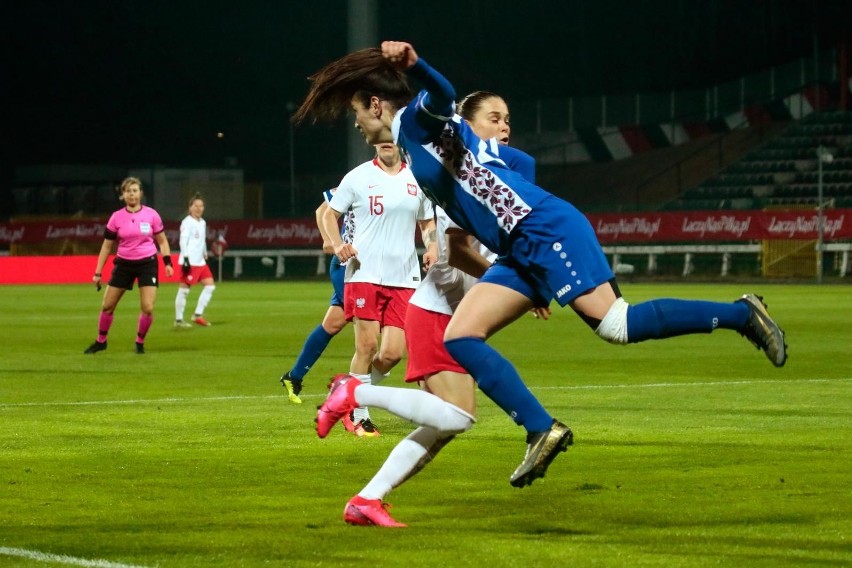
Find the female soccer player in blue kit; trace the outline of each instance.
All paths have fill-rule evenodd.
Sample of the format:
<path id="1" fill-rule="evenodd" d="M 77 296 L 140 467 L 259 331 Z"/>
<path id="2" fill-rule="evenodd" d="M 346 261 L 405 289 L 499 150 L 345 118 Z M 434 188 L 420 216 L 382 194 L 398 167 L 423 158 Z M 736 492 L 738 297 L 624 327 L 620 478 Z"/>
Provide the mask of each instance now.
<path id="1" fill-rule="evenodd" d="M 324 200 L 315 212 L 317 225 L 323 237 L 323 251 L 331 255 L 328 273 L 333 289 L 328 309 L 322 321 L 308 336 L 292 368 L 280 377 L 281 384 L 287 389 L 289 401 L 295 404 L 301 404 L 300 395 L 304 377 L 320 357 L 331 341 L 347 324 L 343 308 L 344 296 L 344 279 L 345 269 L 334 254 L 328 238 L 324 233 L 321 217 L 333 195 L 334 189 L 323 191 Z M 354 235 L 354 222 L 350 211 L 344 217 L 340 232 L 343 242 L 351 243 Z"/>
<path id="2" fill-rule="evenodd" d="M 513 365 L 485 342 L 492 335 L 536 306 L 545 306 L 554 298 L 561 307 L 569 306 L 602 338 L 617 345 L 694 333 L 708 333 L 717 328 L 736 330 L 761 349 L 775 366 L 783 366 L 787 358 L 783 331 L 771 318 L 760 298 L 750 293 L 731 303 L 661 299 L 630 305 L 621 296 L 617 283 L 589 222 L 575 207 L 528 181 L 505 165 L 496 142 L 479 139 L 465 121 L 454 115 L 455 90 L 447 80 L 420 58 L 409 43 L 390 41 L 377 48 L 356 51 L 328 65 L 312 76 L 310 91 L 292 119 L 296 124 L 306 119 L 333 120 L 348 108 L 354 112 L 355 122 L 369 144 L 394 142 L 402 149 L 422 190 L 458 225 L 501 256 L 462 300 L 445 333 L 445 344 L 450 354 L 474 377 L 480 389 L 528 432 L 526 457 L 510 478 L 512 486 L 522 487 L 543 476 L 552 460 L 573 441 L 569 427 L 552 418 L 527 388 Z M 405 74 L 419 80 L 426 88 L 412 99 Z"/>

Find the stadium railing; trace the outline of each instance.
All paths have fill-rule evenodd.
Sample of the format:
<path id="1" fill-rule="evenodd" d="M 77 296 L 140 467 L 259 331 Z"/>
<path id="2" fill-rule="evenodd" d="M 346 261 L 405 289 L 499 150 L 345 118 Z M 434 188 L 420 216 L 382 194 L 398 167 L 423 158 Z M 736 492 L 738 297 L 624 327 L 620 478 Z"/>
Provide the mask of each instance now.
<path id="1" fill-rule="evenodd" d="M 602 246 L 605 255 L 612 255 L 612 261 L 611 265 L 615 273 L 623 273 L 633 271 L 626 265 L 622 264 L 621 259 L 622 255 L 647 255 L 647 273 L 655 273 L 657 265 L 657 255 L 664 254 L 684 254 L 684 260 L 682 276 L 688 276 L 693 270 L 693 257 L 697 254 L 721 254 L 720 276 L 727 276 L 730 268 L 731 254 L 740 253 L 759 254 L 762 250 L 760 244 L 726 244 L 722 245 L 630 245 Z M 838 275 L 843 278 L 849 270 L 849 260 L 852 243 L 827 243 L 823 245 L 823 252 L 841 252 L 841 258 L 838 268 Z"/>
<path id="2" fill-rule="evenodd" d="M 326 254 L 320 249 L 229 249 L 224 252 L 223 256 L 219 257 L 219 268 L 220 272 L 219 276 L 221 280 L 222 261 L 224 257 L 229 257 L 234 259 L 233 273 L 233 278 L 239 278 L 243 273 L 243 259 L 249 257 L 267 257 L 275 260 L 275 277 L 280 278 L 284 276 L 286 272 L 286 258 L 291 257 L 316 257 L 317 261 L 316 271 L 316 275 L 322 275 L 326 273 Z"/>

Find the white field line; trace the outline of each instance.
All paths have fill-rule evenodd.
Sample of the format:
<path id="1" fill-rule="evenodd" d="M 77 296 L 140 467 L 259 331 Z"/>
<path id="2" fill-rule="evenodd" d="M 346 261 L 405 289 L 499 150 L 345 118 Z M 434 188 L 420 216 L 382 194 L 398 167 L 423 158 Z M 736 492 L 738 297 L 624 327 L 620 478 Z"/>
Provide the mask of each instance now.
<path id="1" fill-rule="evenodd" d="M 663 383 L 596 385 L 532 386 L 530 390 L 582 390 L 672 388 L 720 386 L 779 384 L 826 383 L 852 381 L 852 378 L 822 379 L 812 379 L 776 380 L 743 380 L 678 383 L 669 382 Z M 106 400 L 98 401 L 31 402 L 19 403 L 0 403 L 0 408 L 31 407 L 86 406 L 147 404 L 218 401 L 276 399 L 286 400 L 286 393 L 277 395 L 258 395 L 203 397 L 175 397 L 151 399 Z M 301 398 L 325 398 L 325 394 L 301 395 Z"/>
<path id="2" fill-rule="evenodd" d="M 845 378 L 827 379 L 821 379 L 817 378 L 811 379 L 777 380 L 746 380 L 716 381 L 681 383 L 656 383 L 636 384 L 594 385 L 529 387 L 532 390 L 576 390 L 609 389 L 654 388 L 685 387 L 720 386 L 739 385 L 782 384 L 819 383 L 844 382 L 852 380 L 849 376 Z"/>
<path id="3" fill-rule="evenodd" d="M 24 558 L 37 561 L 96 568 L 146 568 L 142 566 L 126 564 L 97 559 L 87 559 L 63 555 L 54 554 L 31 550 L 16 548 L 0 547 L 0 556 L 10 556 Z"/>

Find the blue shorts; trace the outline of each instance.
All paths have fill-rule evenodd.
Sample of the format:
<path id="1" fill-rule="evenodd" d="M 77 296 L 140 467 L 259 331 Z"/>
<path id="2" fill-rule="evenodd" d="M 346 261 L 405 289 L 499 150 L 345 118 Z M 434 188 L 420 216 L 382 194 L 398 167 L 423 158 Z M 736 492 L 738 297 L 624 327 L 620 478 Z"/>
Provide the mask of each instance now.
<path id="1" fill-rule="evenodd" d="M 603 252 L 591 225 L 585 216 L 569 203 L 556 197 L 549 197 L 532 210 L 510 234 L 510 252 L 500 258 L 479 280 L 508 287 L 521 293 L 532 300 L 536 306 L 546 306 L 553 298 L 563 307 L 582 294 L 612 279 L 614 275 Z"/>
<path id="2" fill-rule="evenodd" d="M 334 290 L 330 300 L 330 306 L 338 306 L 343 307 L 344 303 L 344 284 L 345 266 L 341 266 L 338 258 L 334 255 L 332 255 L 329 265 L 329 278 L 332 284 Z"/>

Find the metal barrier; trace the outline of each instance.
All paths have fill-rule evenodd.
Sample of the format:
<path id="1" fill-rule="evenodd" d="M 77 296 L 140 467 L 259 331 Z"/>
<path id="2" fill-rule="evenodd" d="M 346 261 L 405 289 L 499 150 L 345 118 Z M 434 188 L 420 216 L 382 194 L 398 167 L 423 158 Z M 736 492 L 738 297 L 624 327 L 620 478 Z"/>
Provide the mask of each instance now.
<path id="1" fill-rule="evenodd" d="M 326 254 L 320 249 L 250 249 L 238 250 L 230 249 L 225 251 L 223 255 L 218 257 L 218 265 L 219 269 L 218 280 L 222 281 L 222 264 L 225 257 L 234 258 L 233 278 L 239 278 L 243 272 L 243 258 L 250 257 L 267 257 L 275 260 L 275 277 L 280 278 L 284 276 L 286 271 L 286 257 L 317 257 L 316 275 L 326 274 Z"/>
<path id="2" fill-rule="evenodd" d="M 718 245 L 630 245 L 606 246 L 602 247 L 605 254 L 612 255 L 612 266 L 614 271 L 618 273 L 618 268 L 622 266 L 621 255 L 627 254 L 640 255 L 648 255 L 647 272 L 652 273 L 656 270 L 658 254 L 684 254 L 684 262 L 682 276 L 688 276 L 693 270 L 693 255 L 698 254 L 714 253 L 722 255 L 720 271 L 720 276 L 727 276 L 730 268 L 731 253 L 745 253 L 758 254 L 762 252 L 762 247 L 758 244 L 723 244 Z M 824 252 L 841 252 L 841 258 L 838 269 L 838 276 L 843 277 L 848 273 L 850 251 L 852 251 L 852 243 L 828 243 L 823 246 Z"/>
<path id="3" fill-rule="evenodd" d="M 682 254 L 684 258 L 682 276 L 687 276 L 693 272 L 693 259 L 695 254 L 721 254 L 720 276 L 727 276 L 730 268 L 731 255 L 736 253 L 757 254 L 763 252 L 760 244 L 723 244 L 719 245 L 630 245 L 602 246 L 605 255 L 612 255 L 612 267 L 615 272 L 621 264 L 621 255 L 648 255 L 647 272 L 654 273 L 657 266 L 657 256 L 661 254 Z M 275 278 L 282 278 L 286 273 L 286 257 L 317 257 L 316 275 L 326 274 L 326 254 L 320 249 L 245 249 L 243 250 L 226 250 L 223 256 L 218 257 L 219 267 L 218 280 L 222 280 L 222 263 L 225 256 L 234 259 L 233 278 L 239 278 L 243 272 L 243 257 L 267 257 L 275 260 Z M 838 252 L 842 254 L 838 269 L 838 276 L 843 277 L 849 272 L 849 258 L 852 251 L 852 243 L 828 243 L 824 245 L 824 252 Z"/>

